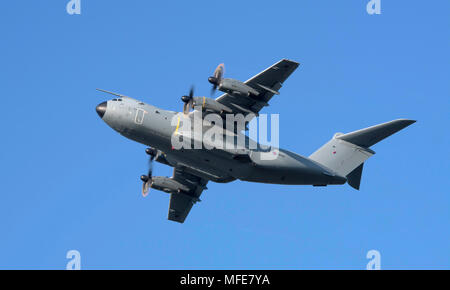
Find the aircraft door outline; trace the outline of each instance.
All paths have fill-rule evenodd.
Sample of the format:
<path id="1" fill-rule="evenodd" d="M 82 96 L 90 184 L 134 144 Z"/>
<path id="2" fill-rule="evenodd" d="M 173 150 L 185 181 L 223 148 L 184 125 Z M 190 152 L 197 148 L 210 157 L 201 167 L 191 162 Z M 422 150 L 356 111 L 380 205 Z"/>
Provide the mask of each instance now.
<path id="1" fill-rule="evenodd" d="M 136 108 L 136 115 L 135 113 L 134 123 L 138 125 L 142 125 L 144 120 L 145 114 L 148 113 L 148 112 L 141 108 Z"/>

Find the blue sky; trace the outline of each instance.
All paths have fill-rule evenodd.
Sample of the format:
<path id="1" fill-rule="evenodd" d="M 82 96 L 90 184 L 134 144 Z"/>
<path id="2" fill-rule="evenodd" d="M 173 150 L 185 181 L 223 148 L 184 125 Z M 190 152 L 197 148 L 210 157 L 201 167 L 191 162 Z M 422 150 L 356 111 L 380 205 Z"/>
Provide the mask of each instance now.
<path id="1" fill-rule="evenodd" d="M 449 126 L 450 122 L 449 1 L 382 1 L 382 15 L 367 15 L 366 0 L 350 1 L 100 1 L 82 0 L 82 15 L 67 15 L 65 8 L 67 1 L 8 1 L 2 5 L 0 60 L 0 80 L 2 95 L 2 138 L 0 154 L 0 269 L 65 269 L 67 251 L 75 249 L 81 253 L 81 267 L 85 269 L 198 269 L 366 269 L 366 252 L 374 248 L 381 253 L 381 267 L 385 269 L 450 268 Z M 280 114 L 280 146 L 307 156 L 338 132 L 347 132 L 398 118 L 417 119 L 417 123 L 372 147 L 378 153 L 365 164 L 360 192 L 346 185 L 325 187 L 266 185 L 238 181 L 227 184 L 210 184 L 184 224 L 166 221 L 169 195 L 153 190 L 145 200 L 140 194 L 140 176 L 146 169 L 145 147 L 121 137 L 98 118 L 94 106 L 110 97 L 94 90 L 98 87 L 119 92 L 166 109 L 181 110 L 180 96 L 194 83 L 199 94 L 208 95 L 210 88 L 207 78 L 218 63 L 225 62 L 227 76 L 244 80 L 283 58 L 297 60 L 301 65 L 263 112 Z M 171 175 L 171 168 L 156 163 L 155 175 Z"/>

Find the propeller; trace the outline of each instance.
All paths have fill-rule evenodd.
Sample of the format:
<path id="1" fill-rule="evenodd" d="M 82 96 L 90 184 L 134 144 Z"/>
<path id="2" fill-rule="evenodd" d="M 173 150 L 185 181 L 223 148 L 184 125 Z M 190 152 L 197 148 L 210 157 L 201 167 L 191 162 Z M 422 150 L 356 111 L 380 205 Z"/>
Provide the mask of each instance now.
<path id="1" fill-rule="evenodd" d="M 209 77 L 208 80 L 213 86 L 211 91 L 211 95 L 213 95 L 220 84 L 221 83 L 224 72 L 224 64 L 222 63 L 223 64 L 219 64 L 215 70 L 213 76 Z"/>
<path id="2" fill-rule="evenodd" d="M 152 180 L 153 162 L 153 161 L 157 154 L 157 149 L 153 148 L 148 148 L 144 151 L 150 156 L 148 164 L 148 174 L 146 175 L 141 175 L 140 179 L 143 181 L 142 190 L 142 194 L 145 198 L 148 194 L 149 190 Z"/>
<path id="3" fill-rule="evenodd" d="M 188 114 L 190 110 L 193 106 L 194 87 L 195 86 L 191 86 L 189 93 L 189 95 L 185 95 L 181 97 L 182 101 L 184 102 L 183 111 L 184 114 Z"/>

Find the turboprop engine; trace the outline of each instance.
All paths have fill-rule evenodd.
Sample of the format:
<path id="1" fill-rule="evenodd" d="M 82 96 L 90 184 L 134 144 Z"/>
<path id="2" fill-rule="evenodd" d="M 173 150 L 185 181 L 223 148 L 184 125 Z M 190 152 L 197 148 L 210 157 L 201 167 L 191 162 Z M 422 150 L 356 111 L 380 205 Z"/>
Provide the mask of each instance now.
<path id="1" fill-rule="evenodd" d="M 194 90 L 192 86 L 188 95 L 181 96 L 181 98 L 184 103 L 183 110 L 184 114 L 189 114 L 190 109 L 199 107 L 203 110 L 210 110 L 219 114 L 226 113 L 230 113 L 233 111 L 229 107 L 222 104 L 214 99 L 206 97 L 194 97 Z"/>
<path id="2" fill-rule="evenodd" d="M 239 80 L 226 78 L 221 80 L 217 87 L 220 91 L 233 95 L 238 95 L 247 97 L 251 95 L 255 96 L 259 96 L 259 92 L 251 87 L 240 81 Z"/>
<path id="3" fill-rule="evenodd" d="M 150 183 L 150 187 L 157 190 L 163 191 L 168 193 L 179 192 L 188 192 L 189 188 L 188 187 L 173 179 L 168 177 L 155 176 L 151 178 Z"/>
<path id="4" fill-rule="evenodd" d="M 233 95 L 239 95 L 247 97 L 251 95 L 258 96 L 259 92 L 253 88 L 238 80 L 229 78 L 223 78 L 224 70 L 224 64 L 220 64 L 215 70 L 213 76 L 209 77 L 208 80 L 213 86 L 212 89 L 213 94 L 217 88 L 218 89 L 223 92 Z"/>

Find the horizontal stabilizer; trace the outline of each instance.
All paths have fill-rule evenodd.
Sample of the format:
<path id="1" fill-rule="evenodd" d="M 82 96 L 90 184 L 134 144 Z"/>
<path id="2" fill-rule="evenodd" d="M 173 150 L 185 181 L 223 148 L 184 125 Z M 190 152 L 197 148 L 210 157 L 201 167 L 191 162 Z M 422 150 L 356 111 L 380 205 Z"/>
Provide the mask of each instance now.
<path id="1" fill-rule="evenodd" d="M 395 120 L 356 131 L 341 135 L 337 136 L 336 138 L 340 139 L 359 146 L 367 148 L 375 144 L 397 132 L 406 127 L 416 122 L 417 121 L 411 120 L 403 119 Z"/>

